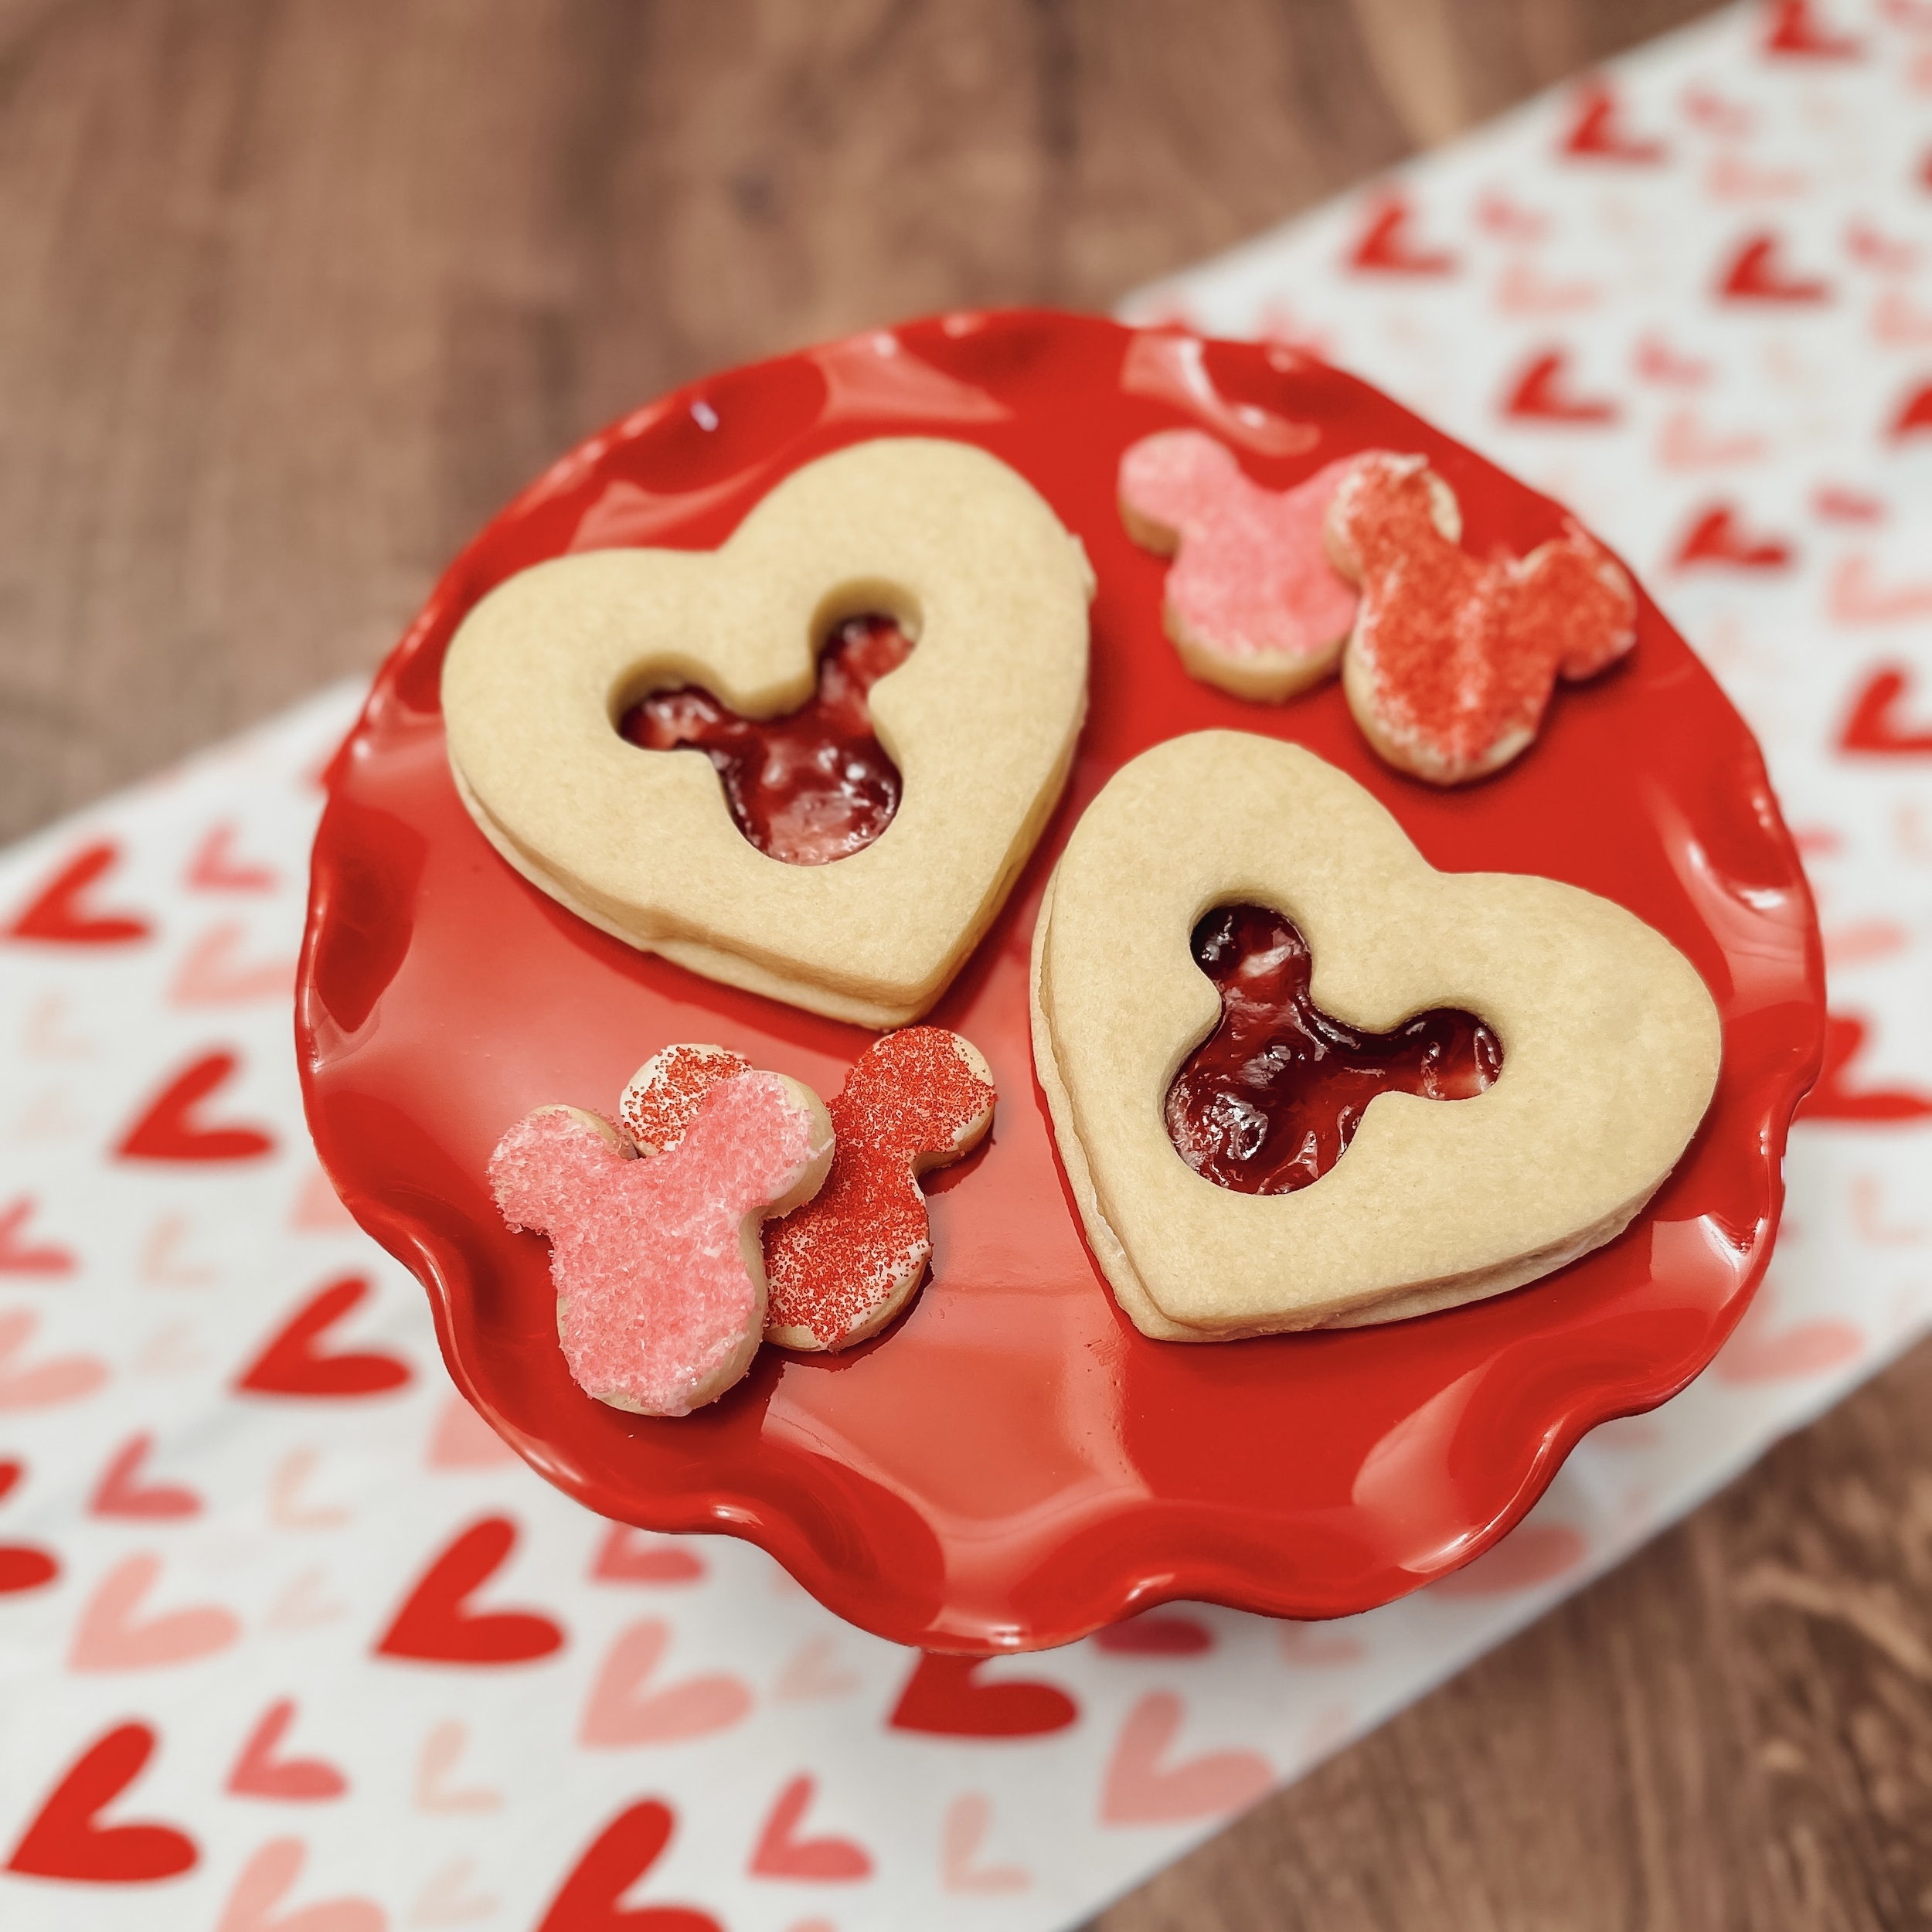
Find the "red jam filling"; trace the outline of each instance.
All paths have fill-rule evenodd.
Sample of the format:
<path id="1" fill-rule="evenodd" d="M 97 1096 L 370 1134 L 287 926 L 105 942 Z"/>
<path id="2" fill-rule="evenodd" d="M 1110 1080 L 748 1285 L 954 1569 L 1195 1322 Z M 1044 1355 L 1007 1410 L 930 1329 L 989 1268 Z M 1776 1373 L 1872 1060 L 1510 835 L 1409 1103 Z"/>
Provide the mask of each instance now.
<path id="1" fill-rule="evenodd" d="M 655 751 L 692 747 L 704 750 L 718 771 L 732 816 L 740 832 L 762 852 L 791 865 L 821 865 L 848 856 L 874 842 L 889 824 L 900 799 L 901 774 L 872 732 L 867 695 L 872 685 L 906 662 L 913 643 L 890 617 L 867 614 L 847 620 L 833 632 L 820 658 L 817 694 L 796 712 L 776 719 L 742 718 L 703 689 L 691 687 L 653 693 L 624 713 L 619 733 L 631 743 Z"/>
<path id="2" fill-rule="evenodd" d="M 1194 959 L 1219 991 L 1223 1010 L 1219 1027 L 1183 1065 L 1168 1093 L 1165 1114 L 1170 1139 L 1192 1168 L 1218 1185 L 1248 1194 L 1275 1195 L 1308 1186 L 1332 1168 L 1349 1145 L 1371 1099 L 1388 1090 L 1447 1100 L 1474 1097 L 1495 1083 L 1503 1061 L 1501 1041 L 1487 1025 L 1466 1011 L 1434 1009 L 1385 1036 L 1359 1032 L 1319 1010 L 1311 998 L 1311 955 L 1301 934 L 1284 916 L 1263 908 L 1244 904 L 1212 910 L 1196 926 L 1191 940 Z"/>

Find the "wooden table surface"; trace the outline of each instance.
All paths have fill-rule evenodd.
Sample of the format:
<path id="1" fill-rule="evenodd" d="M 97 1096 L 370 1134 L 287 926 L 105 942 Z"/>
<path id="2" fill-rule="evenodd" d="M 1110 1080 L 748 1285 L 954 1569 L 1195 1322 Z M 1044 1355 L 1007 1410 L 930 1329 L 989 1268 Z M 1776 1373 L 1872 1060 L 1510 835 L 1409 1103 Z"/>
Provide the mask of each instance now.
<path id="1" fill-rule="evenodd" d="M 699 372 L 911 312 L 1013 301 L 1104 308 L 1131 286 L 1223 247 L 1692 12 L 1698 0 L 0 0 L 0 837 L 18 834 L 379 658 L 459 542 L 516 486 L 598 423 Z M 1621 1570 L 1095 1920 L 1094 1932 L 1261 1932 L 1261 1928 L 1866 1928 L 1932 1923 L 1932 1347 L 1922 1348 Z"/>

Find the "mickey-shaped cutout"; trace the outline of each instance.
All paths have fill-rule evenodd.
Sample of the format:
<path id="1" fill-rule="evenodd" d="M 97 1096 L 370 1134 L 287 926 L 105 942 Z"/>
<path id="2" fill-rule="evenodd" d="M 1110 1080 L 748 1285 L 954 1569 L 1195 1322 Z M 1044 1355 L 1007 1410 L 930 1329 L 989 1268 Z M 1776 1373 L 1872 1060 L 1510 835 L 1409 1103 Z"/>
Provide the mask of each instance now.
<path id="1" fill-rule="evenodd" d="M 598 1400 L 640 1413 L 678 1417 L 714 1400 L 744 1374 L 764 1334 L 767 1295 L 760 1231 L 766 1218 L 785 1213 L 818 1192 L 832 1162 L 834 1131 L 824 1105 L 808 1087 L 781 1075 L 745 1070 L 707 1084 L 694 1101 L 675 1150 L 641 1160 L 609 1121 L 572 1107 L 540 1107 L 511 1129 L 495 1149 L 488 1172 L 496 1202 L 509 1224 L 549 1235 L 561 1344 L 573 1378 Z"/>
<path id="2" fill-rule="evenodd" d="M 1124 451 L 1118 469 L 1117 498 L 1124 524 L 1136 543 L 1175 560 L 1165 575 L 1163 624 L 1190 675 L 1247 699 L 1281 701 L 1327 677 L 1335 668 L 1356 616 L 1357 593 L 1336 571 L 1325 549 L 1325 524 L 1330 500 L 1355 458 L 1334 461 L 1287 492 L 1270 491 L 1250 481 L 1225 445 L 1197 430 L 1172 430 L 1145 437 Z"/>
<path id="3" fill-rule="evenodd" d="M 1711 1099 L 1720 1057 L 1719 1017 L 1696 969 L 1654 930 L 1612 903 L 1561 883 L 1525 875 L 1437 873 L 1365 789 L 1299 747 L 1218 731 L 1168 741 L 1117 772 L 1082 817 L 1056 869 L 1035 933 L 1033 1033 L 1036 1064 L 1091 1247 L 1124 1311 L 1150 1336 L 1191 1342 L 1403 1318 L 1502 1291 L 1547 1274 L 1618 1234 L 1677 1162 Z M 1315 1003 L 1348 1026 L 1379 1035 L 1431 1009 L 1468 1012 L 1500 1041 L 1501 1073 L 1485 1090 L 1451 1101 L 1386 1091 L 1369 1101 L 1346 1151 L 1319 1179 L 1294 1192 L 1260 1196 L 1220 1187 L 1186 1165 L 1169 1138 L 1163 1108 L 1177 1071 L 1220 1019 L 1220 1001 L 1189 951 L 1196 922 L 1213 906 L 1266 905 L 1292 921 L 1312 952 Z"/>
<path id="4" fill-rule="evenodd" d="M 1603 548 L 1575 524 L 1522 558 L 1479 561 L 1460 547 L 1460 514 L 1453 495 L 1420 456 L 1371 452 L 1357 459 L 1335 492 L 1326 519 L 1329 551 L 1338 570 L 1361 588 L 1361 603 L 1343 660 L 1344 689 L 1353 716 L 1379 753 L 1396 767 L 1437 784 L 1458 784 L 1483 777 L 1517 757 L 1534 739 L 1557 677 L 1579 680 L 1600 672 L 1635 643 L 1636 596 L 1628 577 Z"/>
<path id="5" fill-rule="evenodd" d="M 936 999 L 995 914 L 1060 794 L 1085 709 L 1090 573 L 1080 546 L 1031 485 L 999 460 L 968 444 L 910 437 L 862 443 L 808 464 L 775 486 L 717 551 L 613 550 L 555 559 L 512 577 L 478 604 L 452 639 L 441 678 L 449 754 L 464 803 L 499 852 L 541 888 L 604 930 L 727 983 L 873 1028 L 904 1023 Z M 897 812 L 876 842 L 828 865 L 791 866 L 758 851 L 734 826 L 716 773 L 702 751 L 643 750 L 621 739 L 615 723 L 651 690 L 699 685 L 742 716 L 767 718 L 796 709 L 813 690 L 818 649 L 844 621 L 864 613 L 891 617 L 917 644 L 909 658 L 868 692 L 872 727 L 903 781 Z"/>
<path id="6" fill-rule="evenodd" d="M 876 1040 L 852 1066 L 840 1093 L 828 1104 L 837 1144 L 827 1182 L 810 1201 L 764 1229 L 764 1258 L 770 1292 L 765 1338 L 777 1345 L 801 1351 L 838 1351 L 870 1337 L 893 1318 L 917 1286 L 932 1252 L 928 1213 L 917 1177 L 970 1152 L 989 1129 L 997 1096 L 986 1062 L 969 1041 L 942 1028 L 915 1026 Z M 747 1063 L 723 1049 L 683 1047 L 659 1056 L 625 1090 L 619 1118 L 642 1152 L 677 1146 L 705 1091 L 742 1071 Z"/>

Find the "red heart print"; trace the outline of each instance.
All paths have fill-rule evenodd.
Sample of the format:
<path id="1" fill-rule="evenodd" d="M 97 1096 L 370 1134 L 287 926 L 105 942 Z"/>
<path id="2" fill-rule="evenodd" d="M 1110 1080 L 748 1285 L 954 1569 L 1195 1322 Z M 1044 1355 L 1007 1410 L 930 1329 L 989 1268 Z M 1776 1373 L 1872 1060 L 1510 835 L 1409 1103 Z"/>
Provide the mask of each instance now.
<path id="1" fill-rule="evenodd" d="M 299 1838 L 282 1838 L 269 1841 L 259 1848 L 238 1875 L 213 1932 L 387 1932 L 388 1920 L 382 1908 L 368 1899 L 345 1896 L 318 1901 L 287 1913 L 277 1915 L 276 1908 L 298 1883 L 307 1857 L 307 1846 Z"/>
<path id="2" fill-rule="evenodd" d="M 1793 562 L 1794 546 L 1780 538 L 1749 536 L 1744 532 L 1735 510 L 1729 505 L 1717 505 L 1702 512 L 1692 524 L 1674 556 L 1673 566 L 1682 569 L 1699 563 L 1749 570 L 1781 569 Z"/>
<path id="3" fill-rule="evenodd" d="M 121 1158 L 173 1162 L 226 1162 L 256 1158 L 274 1151 L 275 1140 L 267 1130 L 244 1125 L 209 1125 L 195 1117 L 199 1106 L 227 1082 L 240 1063 L 237 1054 L 219 1049 L 200 1056 L 172 1079 L 151 1100 L 116 1145 L 113 1151 Z"/>
<path id="4" fill-rule="evenodd" d="M 590 1573 L 594 1580 L 616 1582 L 673 1583 L 696 1580 L 706 1573 L 702 1560 L 683 1545 L 665 1538 L 647 1536 L 624 1524 L 613 1524 L 600 1548 Z"/>
<path id="5" fill-rule="evenodd" d="M 1391 193 L 1379 197 L 1368 209 L 1361 234 L 1346 258 L 1349 267 L 1358 272 L 1430 276 L 1450 274 L 1456 270 L 1456 257 L 1448 251 L 1420 245 L 1413 236 L 1413 211 L 1404 196 Z"/>
<path id="6" fill-rule="evenodd" d="M 1530 1588 L 1572 1569 L 1582 1560 L 1587 1547 L 1583 1535 L 1567 1525 L 1530 1524 L 1519 1526 L 1466 1566 L 1437 1580 L 1430 1594 L 1435 1597 L 1462 1598 L 1490 1597 Z"/>
<path id="7" fill-rule="evenodd" d="M 0 1274 L 55 1276 L 72 1274 L 78 1264 L 71 1251 L 52 1243 L 31 1243 L 22 1238 L 37 1206 L 32 1196 L 22 1196 L 0 1213 Z"/>
<path id="8" fill-rule="evenodd" d="M 152 1447 L 152 1434 L 144 1431 L 128 1439 L 115 1454 L 104 1471 L 88 1505 L 90 1512 L 98 1516 L 146 1519 L 184 1517 L 199 1514 L 202 1505 L 197 1493 L 181 1485 L 140 1483 L 139 1471 Z"/>
<path id="9" fill-rule="evenodd" d="M 212 1604 L 189 1607 L 138 1621 L 140 1607 L 162 1574 L 162 1560 L 151 1553 L 140 1553 L 124 1559 L 104 1576 L 77 1621 L 67 1665 L 76 1673 L 162 1668 L 199 1660 L 230 1648 L 240 1634 L 240 1624 L 227 1610 Z"/>
<path id="10" fill-rule="evenodd" d="M 618 1903 L 658 1860 L 675 1829 L 675 1813 L 662 1800 L 646 1799 L 617 1814 L 587 1849 L 556 1893 L 536 1932 L 725 1932 L 719 1921 L 702 1910 L 681 1906 L 645 1906 L 620 1910 Z"/>
<path id="11" fill-rule="evenodd" d="M 349 1789 L 347 1779 L 335 1766 L 319 1758 L 276 1757 L 276 1748 L 294 1720 L 298 1708 L 294 1700 L 284 1698 L 269 1706 L 244 1742 L 224 1787 L 231 1794 L 274 1800 L 304 1801 L 328 1800 L 342 1795 Z"/>
<path id="12" fill-rule="evenodd" d="M 815 1793 L 815 1781 L 811 1775 L 801 1773 L 786 1784 L 765 1821 L 747 1869 L 754 1876 L 796 1880 L 854 1882 L 869 1877 L 873 1869 L 872 1860 L 863 1847 L 851 1839 L 831 1835 L 804 1838 L 797 1833 Z"/>
<path id="13" fill-rule="evenodd" d="M 506 1516 L 481 1518 L 457 1536 L 424 1572 L 374 1648 L 376 1655 L 417 1662 L 464 1665 L 498 1665 L 531 1661 L 557 1651 L 566 1641 L 563 1628 L 546 1615 L 526 1611 L 474 1612 L 466 1602 L 508 1559 L 517 1541 L 516 1526 Z"/>
<path id="14" fill-rule="evenodd" d="M 253 1393 L 308 1399 L 347 1399 L 379 1393 L 408 1384 L 413 1373 L 406 1362 L 377 1351 L 349 1351 L 332 1354 L 321 1352 L 316 1345 L 322 1336 L 361 1302 L 369 1291 L 365 1277 L 349 1275 L 328 1284 L 315 1294 L 270 1340 L 236 1382 L 237 1389 Z"/>
<path id="15" fill-rule="evenodd" d="M 1799 1117 L 1878 1124 L 1894 1123 L 1932 1117 L 1932 1098 L 1913 1090 L 1900 1088 L 1859 1089 L 1850 1083 L 1851 1066 L 1863 1047 L 1869 1031 L 1865 1022 L 1848 1015 L 1831 1015 L 1827 1019 L 1822 1066 L 1816 1084 L 1796 1110 Z"/>
<path id="16" fill-rule="evenodd" d="M 1096 1648 L 1117 1655 L 1174 1656 L 1200 1655 L 1213 1648 L 1213 1631 L 1195 1619 L 1170 1613 L 1152 1611 L 1130 1618 L 1097 1632 L 1094 1640 Z"/>
<path id="17" fill-rule="evenodd" d="M 277 873 L 267 866 L 237 859 L 234 855 L 236 827 L 225 821 L 210 828 L 191 858 L 185 874 L 186 883 L 192 889 L 207 891 L 260 892 L 273 890 L 279 883 Z"/>
<path id="18" fill-rule="evenodd" d="M 1860 690 L 1840 736 L 1839 747 L 1842 751 L 1893 755 L 1923 755 L 1932 753 L 1932 726 L 1913 729 L 1897 716 L 1911 688 L 1911 673 L 1901 666 L 1887 666 L 1872 672 Z"/>
<path id="19" fill-rule="evenodd" d="M 1015 1737 L 1047 1734 L 1074 1723 L 1080 1709 L 1073 1698 L 1053 1685 L 1032 1681 L 976 1682 L 975 1675 L 988 1659 L 927 1652 L 921 1654 L 888 1721 L 893 1729 L 943 1736 Z"/>
<path id="20" fill-rule="evenodd" d="M 1128 1713 L 1105 1774 L 1100 1804 L 1101 1821 L 1113 1825 L 1165 1824 L 1225 1815 L 1243 1808 L 1265 1794 L 1274 1782 L 1268 1760 L 1250 1751 L 1233 1750 L 1211 1752 L 1172 1766 L 1161 1761 L 1182 1728 L 1185 1713 L 1182 1700 L 1170 1692 L 1156 1692 L 1143 1697 Z"/>
<path id="21" fill-rule="evenodd" d="M 1831 29 L 1815 14 L 1812 0 L 1776 0 L 1764 43 L 1765 52 L 1771 55 L 1835 60 L 1858 59 L 1860 45 L 1855 38 Z"/>
<path id="22" fill-rule="evenodd" d="M 40 1587 L 56 1579 L 60 1572 L 57 1560 L 49 1553 L 28 1545 L 0 1545 L 0 1594 L 19 1593 Z M 17 1460 L 0 1461 L 0 1501 L 9 1494 L 25 1472 L 24 1465 Z"/>
<path id="23" fill-rule="evenodd" d="M 1782 262 L 1781 242 L 1776 235 L 1765 231 L 1750 236 L 1738 247 L 1718 279 L 1717 289 L 1720 300 L 1811 304 L 1829 300 L 1831 286 L 1822 279 L 1794 274 Z"/>
<path id="24" fill-rule="evenodd" d="M 1656 139 L 1634 137 L 1622 124 L 1619 100 L 1614 89 L 1602 80 L 1593 79 L 1583 83 L 1574 97 L 1572 120 L 1558 147 L 1560 152 L 1571 157 L 1642 165 L 1658 163 L 1666 157 L 1664 144 Z"/>
<path id="25" fill-rule="evenodd" d="M 740 1679 L 725 1672 L 692 1676 L 650 1692 L 645 1688 L 670 1645 L 672 1626 L 659 1619 L 646 1619 L 625 1629 L 614 1639 L 590 1692 L 579 1733 L 579 1743 L 590 1748 L 618 1748 L 645 1743 L 677 1742 L 732 1728 L 747 1715 L 753 1704 L 750 1692 Z"/>
<path id="26" fill-rule="evenodd" d="M 1553 350 L 1533 356 L 1526 364 L 1506 393 L 1502 406 L 1504 417 L 1520 420 L 1546 420 L 1580 425 L 1606 425 L 1615 423 L 1621 415 L 1619 404 L 1610 397 L 1581 396 L 1572 391 L 1566 379 L 1568 352 Z"/>
<path id="27" fill-rule="evenodd" d="M 156 1746 L 156 1733 L 145 1723 L 129 1722 L 102 1735 L 71 1765 L 22 1835 L 5 1869 L 29 1876 L 92 1883 L 139 1883 L 171 1877 L 193 1869 L 199 1855 L 194 1839 L 172 1826 L 148 1823 L 103 1826 L 97 1816 L 135 1780 Z"/>
<path id="28" fill-rule="evenodd" d="M 1928 383 L 1917 389 L 1903 404 L 1891 425 L 1889 433 L 1893 438 L 1901 438 L 1912 433 L 1932 430 L 1932 383 Z M 1932 162 L 1928 163 L 1928 170 L 1932 172 Z"/>
<path id="29" fill-rule="evenodd" d="M 119 849 L 111 842 L 104 841 L 88 845 L 68 862 L 0 934 L 0 937 L 59 944 L 103 945 L 130 943 L 146 938 L 152 930 L 147 920 L 138 915 L 90 911 L 81 902 L 85 891 L 117 863 Z"/>
<path id="30" fill-rule="evenodd" d="M 21 1593 L 39 1588 L 56 1580 L 60 1573 L 58 1561 L 51 1553 L 29 1545 L 0 1545 L 0 1594 Z"/>

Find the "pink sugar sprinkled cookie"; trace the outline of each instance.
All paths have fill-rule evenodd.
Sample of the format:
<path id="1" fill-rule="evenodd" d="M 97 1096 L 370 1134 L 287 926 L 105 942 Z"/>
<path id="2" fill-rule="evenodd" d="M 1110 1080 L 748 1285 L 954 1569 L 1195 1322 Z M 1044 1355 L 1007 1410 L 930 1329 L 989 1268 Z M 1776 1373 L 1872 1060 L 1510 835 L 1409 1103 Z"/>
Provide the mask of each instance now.
<path id="1" fill-rule="evenodd" d="M 785 1213 L 818 1192 L 831 1162 L 834 1135 L 825 1106 L 809 1089 L 781 1075 L 746 1070 L 713 1083 L 694 1107 L 675 1148 L 650 1158 L 635 1158 L 617 1129 L 598 1115 L 570 1107 L 541 1107 L 509 1130 L 493 1152 L 488 1171 L 497 1204 L 512 1229 L 529 1229 L 549 1236 L 561 1345 L 573 1379 L 598 1400 L 642 1414 L 679 1416 L 714 1400 L 745 1373 L 764 1332 L 767 1292 L 759 1233 L 765 1218 Z"/>
<path id="2" fill-rule="evenodd" d="M 940 1027 L 914 1027 L 877 1039 L 852 1066 L 839 1094 L 828 1104 L 838 1144 L 828 1182 L 811 1201 L 765 1229 L 765 1260 L 770 1290 L 766 1336 L 778 1345 L 805 1351 L 836 1351 L 869 1338 L 891 1321 L 917 1288 L 932 1252 L 928 1209 L 917 1176 L 958 1159 L 980 1142 L 991 1125 L 997 1096 L 986 1062 L 969 1041 Z"/>
<path id="3" fill-rule="evenodd" d="M 1454 495 L 1420 456 L 1373 453 L 1360 457 L 1336 490 L 1326 515 L 1328 549 L 1337 570 L 1360 587 L 1361 603 L 1343 660 L 1344 689 L 1353 715 L 1376 750 L 1393 765 L 1434 784 L 1449 786 L 1481 778 L 1516 757 L 1535 738 L 1557 676 L 1572 681 L 1594 675 L 1635 644 L 1636 593 L 1625 571 L 1577 525 L 1522 558 L 1481 561 L 1462 549 Z"/>
<path id="4" fill-rule="evenodd" d="M 1245 698 L 1277 702 L 1309 687 L 1334 670 L 1356 615 L 1357 592 L 1334 568 L 1324 542 L 1325 517 L 1335 491 L 1358 457 L 1332 462 L 1285 492 L 1268 490 L 1250 481 L 1225 445 L 1196 430 L 1171 430 L 1143 437 L 1124 452 L 1117 478 L 1118 505 L 1128 534 L 1142 547 L 1175 559 L 1165 578 L 1163 624 L 1190 675 Z"/>

